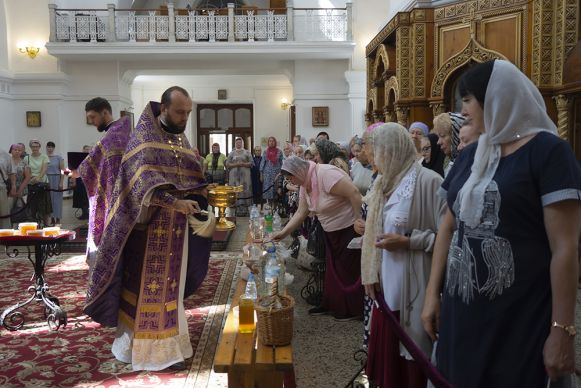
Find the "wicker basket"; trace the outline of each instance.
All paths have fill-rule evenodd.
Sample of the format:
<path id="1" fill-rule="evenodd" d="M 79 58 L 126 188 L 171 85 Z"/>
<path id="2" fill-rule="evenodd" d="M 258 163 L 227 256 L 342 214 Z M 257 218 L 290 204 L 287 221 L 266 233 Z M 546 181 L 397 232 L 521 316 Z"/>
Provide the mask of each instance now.
<path id="1" fill-rule="evenodd" d="M 293 336 L 293 327 L 294 299 L 289 296 L 279 296 L 283 307 L 277 310 L 260 306 L 258 302 L 254 305 L 257 316 L 257 324 L 258 336 L 261 342 L 265 345 L 271 345 L 282 346 L 290 344 Z"/>

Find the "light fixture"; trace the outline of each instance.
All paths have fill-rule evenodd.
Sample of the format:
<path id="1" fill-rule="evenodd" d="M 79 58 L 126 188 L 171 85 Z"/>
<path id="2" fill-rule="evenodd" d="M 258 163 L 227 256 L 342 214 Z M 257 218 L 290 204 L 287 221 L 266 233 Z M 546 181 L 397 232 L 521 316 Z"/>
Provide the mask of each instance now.
<path id="1" fill-rule="evenodd" d="M 282 98 L 281 101 L 281 109 L 283 110 L 287 110 L 292 104 L 289 103 L 287 98 Z"/>
<path id="2" fill-rule="evenodd" d="M 37 43 L 33 45 L 27 42 L 22 42 L 18 43 L 17 48 L 20 53 L 24 53 L 28 55 L 31 59 L 35 58 L 39 52 L 42 45 L 41 43 Z"/>

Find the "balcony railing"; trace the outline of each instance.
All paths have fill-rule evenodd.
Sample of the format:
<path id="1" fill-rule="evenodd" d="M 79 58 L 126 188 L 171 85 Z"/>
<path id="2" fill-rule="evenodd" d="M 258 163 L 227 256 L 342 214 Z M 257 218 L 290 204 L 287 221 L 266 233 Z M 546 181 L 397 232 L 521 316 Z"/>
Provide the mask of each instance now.
<path id="1" fill-rule="evenodd" d="M 316 9 L 291 7 L 279 9 L 234 8 L 234 4 L 229 4 L 227 9 L 174 9 L 173 4 L 168 2 L 167 9 L 117 9 L 111 4 L 108 9 L 59 9 L 53 4 L 49 4 L 50 16 L 50 42 L 208 42 L 303 41 L 351 41 L 351 3 L 345 8 L 334 8 Z"/>

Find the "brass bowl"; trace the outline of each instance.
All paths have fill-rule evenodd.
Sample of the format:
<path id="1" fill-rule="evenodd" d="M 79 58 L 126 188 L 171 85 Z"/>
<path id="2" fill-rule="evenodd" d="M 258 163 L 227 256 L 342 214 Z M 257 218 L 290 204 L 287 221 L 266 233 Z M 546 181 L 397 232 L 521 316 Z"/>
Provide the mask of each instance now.
<path id="1" fill-rule="evenodd" d="M 233 222 L 226 220 L 225 213 L 225 208 L 235 206 L 238 193 L 243 191 L 243 186 L 235 186 L 219 185 L 217 186 L 208 186 L 208 202 L 210 205 L 219 209 L 219 218 L 215 228 L 218 230 L 231 230 L 236 227 Z"/>

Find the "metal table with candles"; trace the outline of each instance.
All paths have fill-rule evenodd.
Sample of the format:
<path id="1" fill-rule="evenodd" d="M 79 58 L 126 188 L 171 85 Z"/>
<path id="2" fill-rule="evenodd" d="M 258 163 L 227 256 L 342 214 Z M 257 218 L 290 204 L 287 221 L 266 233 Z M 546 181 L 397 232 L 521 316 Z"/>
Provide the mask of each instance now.
<path id="1" fill-rule="evenodd" d="M 45 280 L 44 271 L 46 262 L 49 258 L 57 256 L 61 254 L 61 244 L 66 241 L 75 238 L 75 232 L 62 230 L 57 234 L 49 236 L 35 235 L 22 235 L 0 236 L 0 245 L 4 246 L 8 257 L 14 258 L 20 253 L 17 247 L 27 247 L 27 257 L 33 266 L 34 272 L 32 278 L 33 284 L 28 287 L 28 292 L 32 294 L 27 300 L 8 307 L 4 310 L 0 316 L 0 323 L 6 328 L 13 331 L 19 329 L 23 326 L 25 321 L 24 316 L 21 312 L 17 311 L 33 301 L 42 302 L 45 307 L 45 313 L 48 325 L 51 330 L 57 330 L 62 326 L 66 326 L 67 322 L 66 312 L 61 307 L 58 299 L 50 294 L 48 285 Z M 32 252 L 30 247 L 34 247 L 34 257 Z"/>

